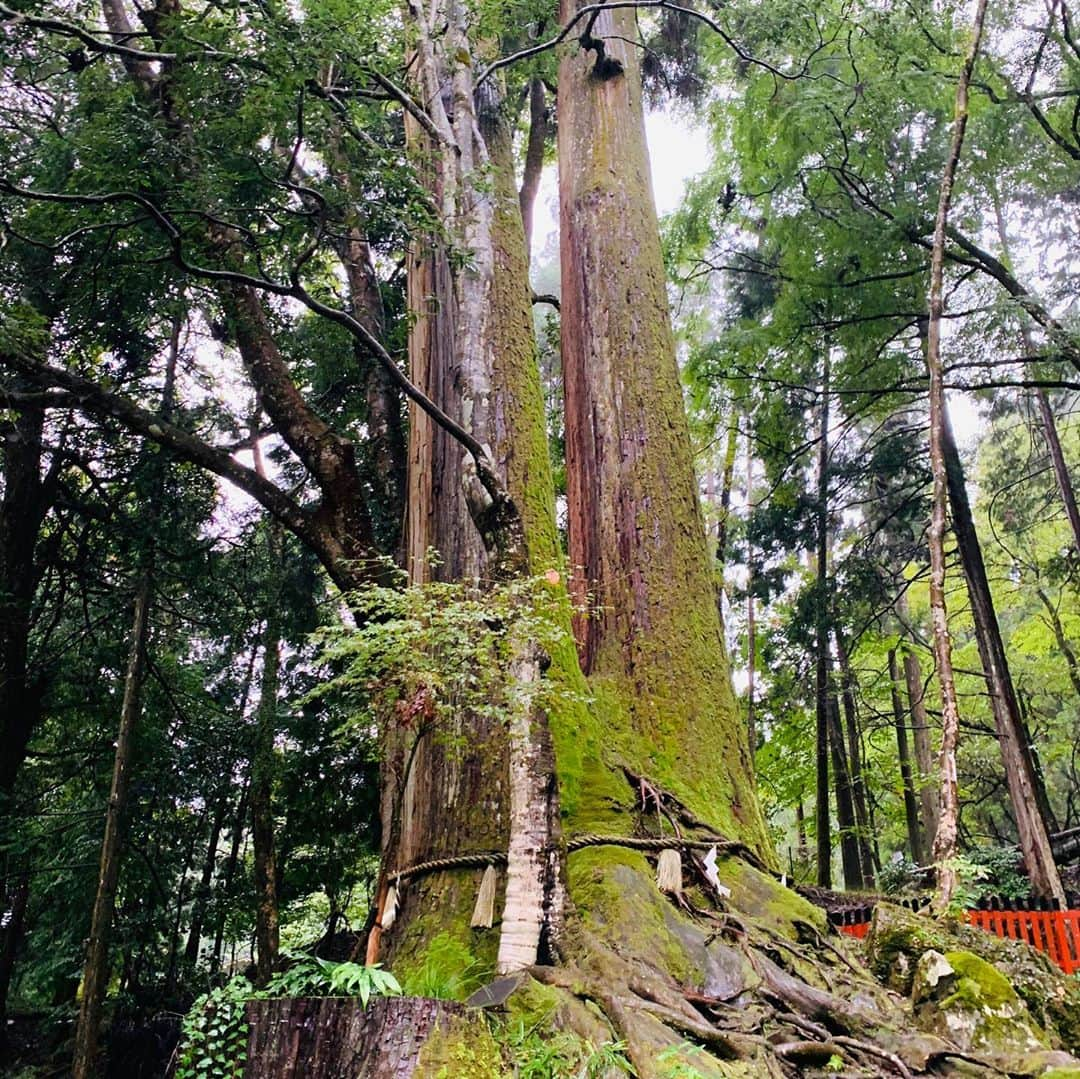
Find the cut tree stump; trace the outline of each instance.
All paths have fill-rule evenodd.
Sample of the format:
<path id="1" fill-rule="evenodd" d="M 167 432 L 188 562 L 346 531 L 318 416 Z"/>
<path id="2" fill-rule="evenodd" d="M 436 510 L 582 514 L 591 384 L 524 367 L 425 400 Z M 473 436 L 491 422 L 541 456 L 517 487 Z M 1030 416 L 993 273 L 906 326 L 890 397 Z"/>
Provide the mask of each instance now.
<path id="1" fill-rule="evenodd" d="M 498 1051 L 480 1014 L 454 1002 L 415 997 L 373 998 L 365 1009 L 356 998 L 287 998 L 253 1001 L 248 1004 L 249 1037 L 244 1079 L 402 1079 L 442 1075 L 498 1074 Z"/>

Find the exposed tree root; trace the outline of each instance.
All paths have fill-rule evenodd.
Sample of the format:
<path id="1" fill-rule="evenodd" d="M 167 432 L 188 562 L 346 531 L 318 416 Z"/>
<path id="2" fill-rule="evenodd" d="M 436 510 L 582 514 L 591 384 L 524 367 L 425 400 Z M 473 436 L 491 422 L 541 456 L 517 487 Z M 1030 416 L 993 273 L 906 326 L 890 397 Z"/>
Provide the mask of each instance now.
<path id="1" fill-rule="evenodd" d="M 1017 1065 L 1005 1064 L 1000 1053 L 983 1056 L 918 1028 L 909 1000 L 879 984 L 858 957 L 857 946 L 814 924 L 816 914 L 795 897 L 784 916 L 767 917 L 768 908 L 788 901 L 773 878 L 729 856 L 724 869 L 735 891 L 728 909 L 712 909 L 713 897 L 697 881 L 686 888 L 693 902 L 659 894 L 641 855 L 627 853 L 628 865 L 597 861 L 595 868 L 578 876 L 587 900 L 589 882 L 607 880 L 615 908 L 602 914 L 584 909 L 573 914 L 562 947 L 567 966 L 531 968 L 533 978 L 599 1008 L 641 1079 L 661 1079 L 682 1065 L 703 1076 L 800 1076 L 805 1075 L 894 1076 L 904 1079 L 954 1073 L 959 1065 L 965 1075 L 1038 1075 L 1051 1065 L 1019 1056 Z M 697 976 L 672 975 L 683 964 L 677 953 L 699 972 Z M 644 940 L 633 935 L 644 924 L 654 935 Z M 657 795 L 645 788 L 650 804 Z M 686 872 L 697 873 L 690 859 Z"/>

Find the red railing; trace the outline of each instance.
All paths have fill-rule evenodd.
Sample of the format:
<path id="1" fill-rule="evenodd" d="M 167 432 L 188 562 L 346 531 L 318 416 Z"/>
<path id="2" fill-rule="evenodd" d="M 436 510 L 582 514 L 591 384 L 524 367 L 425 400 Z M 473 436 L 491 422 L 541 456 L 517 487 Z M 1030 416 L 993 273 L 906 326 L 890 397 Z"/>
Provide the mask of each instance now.
<path id="1" fill-rule="evenodd" d="M 1080 970 L 1080 904 L 1075 896 L 1068 896 L 1071 901 L 1067 909 L 1058 909 L 1052 901 L 1030 898 L 1019 900 L 983 899 L 977 908 L 966 912 L 970 924 L 1006 939 L 1022 940 L 1046 954 L 1069 975 Z M 867 936 L 874 906 L 861 906 L 829 914 L 829 920 L 843 933 L 861 939 Z M 917 910 L 922 904 L 917 901 L 908 901 L 905 905 Z"/>

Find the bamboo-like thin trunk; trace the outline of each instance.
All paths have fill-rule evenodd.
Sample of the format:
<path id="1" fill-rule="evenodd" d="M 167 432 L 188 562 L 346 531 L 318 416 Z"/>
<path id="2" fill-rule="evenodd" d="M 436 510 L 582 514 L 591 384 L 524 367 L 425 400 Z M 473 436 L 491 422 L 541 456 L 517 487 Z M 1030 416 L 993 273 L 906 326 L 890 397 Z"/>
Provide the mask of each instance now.
<path id="1" fill-rule="evenodd" d="M 816 550 L 817 573 L 815 611 L 816 619 L 815 693 L 816 721 L 816 778 L 817 884 L 822 887 L 831 887 L 831 850 L 829 788 L 829 688 L 830 679 L 828 582 L 829 552 L 828 519 L 829 407 L 830 357 L 826 347 L 824 359 L 818 440 L 816 523 Z M 845 879 L 849 879 L 846 866 Z"/>
<path id="2" fill-rule="evenodd" d="M 98 1036 L 109 973 L 109 949 L 121 858 L 123 816 L 126 806 L 134 730 L 141 713 L 141 700 L 152 590 L 151 575 L 145 571 L 139 579 L 135 599 L 121 713 L 116 745 L 110 793 L 106 813 L 98 883 L 91 916 L 91 926 L 82 984 L 82 997 L 76 1029 L 72 1072 L 74 1079 L 90 1079 L 97 1075 Z"/>
<path id="3" fill-rule="evenodd" d="M 912 769 L 907 727 L 907 720 L 900 693 L 899 681 L 900 677 L 896 649 L 892 648 L 888 653 L 888 663 L 891 696 L 901 778 L 910 853 L 914 863 L 921 866 L 925 860 L 923 837 L 918 811 L 918 804 Z"/>
<path id="4" fill-rule="evenodd" d="M 753 590 L 754 584 L 752 553 L 749 549 L 748 539 L 747 570 L 747 731 L 752 765 L 757 745 L 755 706 L 756 674 L 756 614 Z M 747 441 L 747 470 L 746 481 L 748 514 L 752 505 L 753 485 L 753 467 L 752 440 L 748 434 Z M 725 485 L 730 498 L 730 478 L 725 471 Z M 718 546 L 721 552 L 725 549 L 726 537 Z M 726 508 L 723 522 L 726 528 Z"/>
<path id="5" fill-rule="evenodd" d="M 279 949 L 279 918 L 277 896 L 277 875 L 273 803 L 273 784 L 276 771 L 275 754 L 281 642 L 281 622 L 279 593 L 284 551 L 282 531 L 277 521 L 269 521 L 266 550 L 271 586 L 266 597 L 266 614 L 262 641 L 263 659 L 260 682 L 260 691 L 251 761 L 251 794 L 252 834 L 256 896 L 256 985 L 263 986 L 270 979 Z M 253 452 L 256 471 L 263 475 L 266 470 L 257 440 Z"/>
<path id="6" fill-rule="evenodd" d="M 858 837 L 851 778 L 840 717 L 839 703 L 835 694 L 829 694 L 827 715 L 829 747 L 832 760 L 836 792 L 837 814 L 845 888 L 849 890 L 863 889 L 864 879 Z"/>
<path id="7" fill-rule="evenodd" d="M 873 834 L 862 764 L 862 748 L 858 712 L 855 695 L 856 681 L 840 633 L 834 630 L 837 653 L 841 674 L 841 689 L 853 799 L 858 830 L 858 842 L 864 884 L 872 884 L 880 868 L 872 841 Z"/>
<path id="8" fill-rule="evenodd" d="M 933 482 L 932 516 L 928 537 L 931 561 L 930 596 L 935 660 L 942 698 L 942 732 L 940 806 L 933 852 L 938 868 L 938 886 L 934 904 L 941 913 L 951 904 L 957 883 L 957 872 L 951 861 L 955 858 L 959 810 L 956 761 L 959 726 L 959 710 L 956 696 L 945 592 L 946 565 L 945 558 L 946 507 L 949 492 L 945 450 L 948 427 L 940 336 L 944 305 L 943 285 L 946 233 L 953 188 L 962 148 L 968 113 L 968 89 L 981 39 L 987 0 L 977 0 L 972 38 L 957 85 L 954 132 L 941 182 L 932 245 L 926 356 L 929 381 L 930 459 Z"/>
<path id="9" fill-rule="evenodd" d="M 934 754 L 929 721 L 925 705 L 925 687 L 918 657 L 912 651 L 904 649 L 903 664 L 914 750 L 916 788 L 919 798 L 924 839 L 923 847 L 925 856 L 930 854 L 937 828 L 937 817 L 939 801 L 937 790 L 937 771 L 934 765 Z"/>

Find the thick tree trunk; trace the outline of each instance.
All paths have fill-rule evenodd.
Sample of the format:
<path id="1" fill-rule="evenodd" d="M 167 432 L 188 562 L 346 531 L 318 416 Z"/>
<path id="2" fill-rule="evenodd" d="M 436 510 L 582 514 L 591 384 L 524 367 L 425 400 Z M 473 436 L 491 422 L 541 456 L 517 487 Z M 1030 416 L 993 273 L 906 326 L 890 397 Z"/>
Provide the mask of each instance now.
<path id="1" fill-rule="evenodd" d="M 353 998 L 284 998 L 249 1002 L 247 1010 L 250 1031 L 243 1075 L 247 1079 L 406 1079 L 412 1076 L 464 1076 L 463 1068 L 475 1068 L 475 1074 L 492 1074 L 500 1060 L 481 1013 L 452 1002 L 419 998 L 376 998 L 365 1007 Z M 467 1065 L 455 1051 L 463 1045 L 471 1047 Z"/>
<path id="2" fill-rule="evenodd" d="M 752 768 L 745 724 L 738 717 L 730 682 L 676 361 L 645 141 L 635 13 L 628 9 L 602 9 L 590 22 L 590 47 L 569 49 L 562 59 L 559 77 L 559 146 L 562 296 L 562 355 L 565 385 L 568 526 L 574 600 L 589 611 L 575 622 L 582 665 L 609 700 L 606 741 L 620 752 L 630 769 L 662 784 L 719 827 L 765 852 L 769 848 L 751 780 Z M 564 25 L 577 11 L 577 0 L 563 0 L 560 15 Z"/>
<path id="3" fill-rule="evenodd" d="M 417 35 L 416 88 L 430 101 L 439 142 L 410 121 L 406 129 L 433 198 L 440 205 L 456 207 L 445 225 L 471 256 L 467 264 L 452 269 L 444 240 L 418 237 L 409 253 L 410 371 L 414 382 L 488 448 L 494 467 L 512 497 L 520 538 L 508 547 L 484 526 L 485 499 L 459 445 L 413 408 L 411 418 L 406 562 L 413 580 L 483 581 L 550 569 L 560 561 L 554 521 L 554 497 L 533 331 L 527 257 L 509 136 L 495 79 L 474 90 L 461 8 L 447 4 L 449 32 L 444 39 L 442 15 L 430 26 L 424 12 L 412 11 Z M 387 732 L 382 785 L 383 862 L 378 901 L 380 915 L 368 940 L 369 961 L 385 944 L 399 966 L 421 963 L 434 935 L 428 926 L 434 917 L 485 965 L 506 968 L 534 963 L 542 932 L 557 923 L 557 786 L 550 781 L 552 748 L 546 715 L 515 706 L 509 728 L 496 715 L 454 715 L 451 730 L 429 724 Z M 381 931 L 382 913 L 395 871 L 434 858 L 486 850 L 508 853 L 503 934 L 468 930 L 469 914 L 483 871 L 450 871 L 419 877 L 397 891 L 399 906 L 391 935 Z M 508 671 L 523 692 L 542 676 L 540 654 L 524 640 L 515 649 Z M 453 85 L 453 116 L 446 114 L 439 87 Z M 430 567 L 427 550 L 437 550 L 440 562 Z"/>
<path id="4" fill-rule="evenodd" d="M 986 679 L 1011 802 L 1025 864 L 1035 893 L 1064 900 L 1064 894 L 1051 851 L 1044 794 L 1040 799 L 1039 784 L 1027 734 L 1021 717 L 968 496 L 963 468 L 943 403 L 941 423 L 941 450 L 946 473 L 953 528 L 961 558 L 975 627 L 976 640 Z"/>
<path id="5" fill-rule="evenodd" d="M 922 830 L 918 813 L 918 804 L 913 775 L 907 728 L 907 719 L 900 694 L 899 669 L 895 647 L 888 651 L 890 687 L 906 821 L 911 858 L 916 865 L 925 865 L 925 853 Z"/>
<path id="6" fill-rule="evenodd" d="M 98 884 L 91 916 L 91 927 L 82 984 L 82 998 L 76 1030 L 72 1073 L 75 1079 L 92 1079 L 97 1073 L 98 1036 L 110 968 L 109 949 L 121 857 L 121 833 L 126 805 L 134 730 L 141 712 L 141 700 L 152 588 L 149 574 L 144 573 L 139 580 L 135 600 L 128 659 L 109 799 L 107 805 Z"/>

